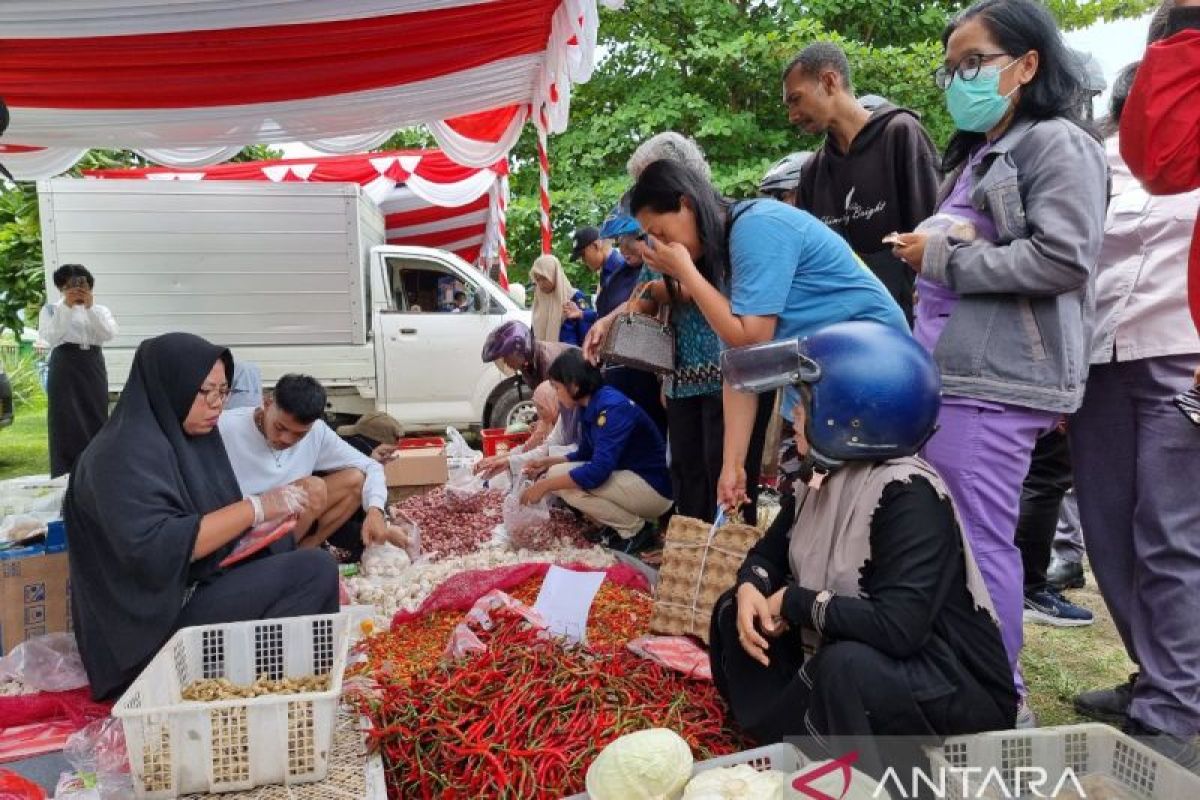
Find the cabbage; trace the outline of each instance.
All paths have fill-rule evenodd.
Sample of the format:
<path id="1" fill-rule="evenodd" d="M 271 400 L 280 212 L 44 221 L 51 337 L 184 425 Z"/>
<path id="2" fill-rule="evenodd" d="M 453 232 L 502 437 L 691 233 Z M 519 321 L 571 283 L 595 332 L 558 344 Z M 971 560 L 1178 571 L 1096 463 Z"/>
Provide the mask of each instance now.
<path id="1" fill-rule="evenodd" d="M 586 777 L 586 788 L 591 800 L 677 800 L 691 775 L 693 757 L 689 746 L 678 734 L 668 729 L 656 728 L 625 735 L 615 740 L 602 750 L 588 770 Z"/>
<path id="2" fill-rule="evenodd" d="M 782 800 L 786 776 L 783 772 L 768 770 L 760 772 L 747 764 L 740 764 L 732 767 L 707 770 L 699 773 L 686 785 L 682 800 Z"/>
<path id="3" fill-rule="evenodd" d="M 508 435 L 525 433 L 529 433 L 531 429 L 528 423 L 518 421 L 510 424 L 505 430 L 505 434 Z"/>

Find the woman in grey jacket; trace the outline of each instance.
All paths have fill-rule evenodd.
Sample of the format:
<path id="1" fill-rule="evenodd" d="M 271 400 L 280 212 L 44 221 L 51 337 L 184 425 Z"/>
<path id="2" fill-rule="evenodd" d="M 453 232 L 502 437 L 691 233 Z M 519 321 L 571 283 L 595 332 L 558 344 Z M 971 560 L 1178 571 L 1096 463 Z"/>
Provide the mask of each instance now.
<path id="1" fill-rule="evenodd" d="M 915 335 L 934 355 L 943 373 L 944 397 L 938 429 L 923 453 L 945 479 L 962 514 L 971 545 L 994 602 L 1017 686 L 1025 694 L 1017 663 L 1022 643 L 1023 567 L 1014 539 L 1021 488 L 1036 440 L 1081 403 L 1087 368 L 1087 346 L 1093 311 L 1093 273 L 1102 240 L 1107 188 L 1107 170 L 1103 147 L 1075 118 L 1082 90 L 1054 20 L 1044 6 L 1032 0 L 981 0 L 954 19 L 944 33 L 945 62 L 935 75 L 958 129 L 947 149 L 944 166 L 949 176 L 941 192 L 939 214 L 910 233 L 895 237 L 896 253 L 919 272 Z"/>

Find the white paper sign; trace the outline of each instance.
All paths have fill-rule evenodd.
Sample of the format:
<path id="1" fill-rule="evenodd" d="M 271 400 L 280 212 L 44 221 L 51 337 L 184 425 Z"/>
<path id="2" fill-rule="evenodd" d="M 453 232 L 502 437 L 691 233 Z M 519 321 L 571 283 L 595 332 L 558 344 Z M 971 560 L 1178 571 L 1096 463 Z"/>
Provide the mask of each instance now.
<path id="1" fill-rule="evenodd" d="M 591 606 L 605 576 L 604 572 L 576 572 L 552 565 L 547 572 L 534 607 L 547 622 L 550 632 L 564 637 L 573 642 L 585 642 L 587 622 Z"/>

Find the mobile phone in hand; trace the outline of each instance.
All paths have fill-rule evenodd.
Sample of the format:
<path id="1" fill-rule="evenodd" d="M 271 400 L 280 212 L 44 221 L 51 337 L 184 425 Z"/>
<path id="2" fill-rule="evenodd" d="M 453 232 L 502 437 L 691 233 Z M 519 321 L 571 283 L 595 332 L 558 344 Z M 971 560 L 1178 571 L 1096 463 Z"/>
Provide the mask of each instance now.
<path id="1" fill-rule="evenodd" d="M 1174 398 L 1174 403 L 1188 420 L 1195 426 L 1200 427 L 1200 386 L 1194 386 L 1193 388 L 1178 395 Z"/>

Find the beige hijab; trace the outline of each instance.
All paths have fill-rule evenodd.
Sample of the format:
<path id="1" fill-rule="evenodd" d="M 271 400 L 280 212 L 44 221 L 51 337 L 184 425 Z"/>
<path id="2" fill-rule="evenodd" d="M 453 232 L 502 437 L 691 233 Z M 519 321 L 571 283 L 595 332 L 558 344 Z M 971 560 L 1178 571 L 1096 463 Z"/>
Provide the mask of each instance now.
<path id="1" fill-rule="evenodd" d="M 537 425 L 535 429 L 543 434 L 543 438 L 550 433 L 557 421 L 559 410 L 559 403 L 556 391 L 551 381 L 547 380 L 540 384 L 534 391 L 532 399 L 539 410 Z M 542 408 L 553 409 L 553 418 L 544 418 L 540 411 Z"/>
<path id="2" fill-rule="evenodd" d="M 832 474 L 817 489 L 798 485 L 796 500 L 799 511 L 790 536 L 789 561 L 798 584 L 813 591 L 832 590 L 836 595 L 859 597 L 861 570 L 870 556 L 870 526 L 886 485 L 898 480 L 908 482 L 917 476 L 926 479 L 942 499 L 951 497 L 943 481 L 929 464 L 915 456 L 882 462 L 849 463 Z M 955 519 L 962 541 L 968 589 L 977 608 L 984 609 L 998 623 L 989 594 L 964 533 L 964 528 L 955 509 Z M 806 650 L 816 650 L 821 638 L 806 626 L 801 632 Z"/>
<path id="3" fill-rule="evenodd" d="M 553 292 L 543 292 L 536 284 L 532 309 L 532 330 L 536 341 L 558 342 L 563 319 L 563 305 L 574 297 L 575 291 L 564 271 L 559 260 L 554 255 L 543 255 L 535 260 L 530 271 L 531 277 L 542 277 L 554 285 Z"/>

